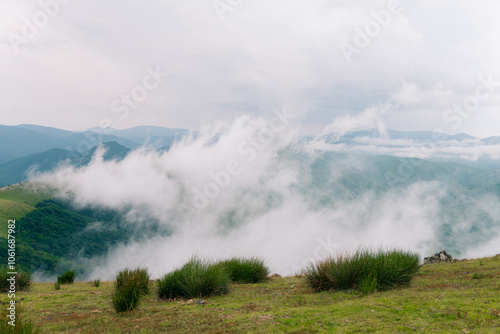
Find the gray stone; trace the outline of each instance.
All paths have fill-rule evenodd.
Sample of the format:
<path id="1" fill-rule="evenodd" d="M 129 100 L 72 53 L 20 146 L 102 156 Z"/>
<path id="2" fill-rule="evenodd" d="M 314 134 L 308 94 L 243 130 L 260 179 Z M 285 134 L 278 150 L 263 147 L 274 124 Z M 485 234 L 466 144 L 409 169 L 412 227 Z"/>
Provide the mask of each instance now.
<path id="1" fill-rule="evenodd" d="M 425 257 L 424 260 L 424 265 L 427 264 L 437 263 L 446 262 L 455 262 L 457 261 L 453 259 L 453 257 L 444 250 L 442 250 L 442 251 L 433 255 L 429 257 Z"/>

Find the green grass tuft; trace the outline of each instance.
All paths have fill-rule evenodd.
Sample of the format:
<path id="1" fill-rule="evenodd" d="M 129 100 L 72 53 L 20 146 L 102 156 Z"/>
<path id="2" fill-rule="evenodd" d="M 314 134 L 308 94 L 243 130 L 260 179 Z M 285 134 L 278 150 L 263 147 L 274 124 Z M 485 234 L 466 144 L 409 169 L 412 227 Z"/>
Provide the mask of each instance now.
<path id="1" fill-rule="evenodd" d="M 92 283 L 94 287 L 99 287 L 101 282 L 102 281 L 98 278 L 96 279 L 94 279 Z"/>
<path id="2" fill-rule="evenodd" d="M 180 268 L 163 276 L 158 282 L 158 294 L 159 298 L 167 299 L 180 298 L 192 298 L 214 296 L 229 293 L 230 275 L 224 265 L 214 264 L 212 262 L 194 257 Z"/>
<path id="3" fill-rule="evenodd" d="M 71 271 L 67 271 L 61 275 L 58 276 L 57 281 L 58 283 L 63 284 L 73 284 L 76 277 L 76 275 L 75 270 L 69 270 Z"/>
<path id="4" fill-rule="evenodd" d="M 116 277 L 116 288 L 122 288 L 128 284 L 128 285 L 132 284 L 140 289 L 141 293 L 145 295 L 149 293 L 149 282 L 150 278 L 147 268 L 138 268 L 133 270 L 127 269 L 122 270 Z"/>
<path id="5" fill-rule="evenodd" d="M 265 264 L 263 260 L 258 258 L 233 258 L 231 259 L 225 260 L 218 263 L 217 265 L 221 265 L 225 267 L 227 271 L 230 275 L 230 277 L 233 282 L 250 283 L 258 283 L 263 281 L 266 279 L 270 272 L 269 268 Z"/>
<path id="6" fill-rule="evenodd" d="M 146 268 L 137 268 L 133 270 L 127 269 L 122 270 L 116 277 L 115 290 L 111 298 L 111 301 L 115 311 L 119 313 L 133 310 L 139 305 L 141 298 L 149 292 L 149 274 Z"/>
<path id="7" fill-rule="evenodd" d="M 305 269 L 303 273 L 310 287 L 315 291 L 330 290 L 330 289 L 341 290 L 358 289 L 365 293 L 388 290 L 395 286 L 403 286 L 408 285 L 421 266 L 419 264 L 420 259 L 418 254 L 399 250 L 374 252 L 366 250 L 360 250 L 351 255 L 341 255 L 336 258 L 330 257 L 311 265 Z"/>

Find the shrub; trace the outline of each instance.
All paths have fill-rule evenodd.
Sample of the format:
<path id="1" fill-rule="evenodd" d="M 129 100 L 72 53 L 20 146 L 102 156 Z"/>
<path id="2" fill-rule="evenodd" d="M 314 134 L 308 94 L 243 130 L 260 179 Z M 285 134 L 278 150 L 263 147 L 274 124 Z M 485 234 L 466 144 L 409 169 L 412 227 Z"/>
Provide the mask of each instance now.
<path id="1" fill-rule="evenodd" d="M 149 292 L 148 282 L 149 284 L 149 274 L 146 268 L 137 268 L 133 270 L 125 269 L 118 273 L 117 278 L 116 276 L 115 290 L 111 298 L 112 305 L 117 312 L 126 312 L 135 309 L 139 304 L 142 297 Z"/>
<path id="2" fill-rule="evenodd" d="M 98 278 L 96 279 L 94 279 L 94 281 L 92 283 L 94 287 L 99 287 L 101 282 L 102 281 Z"/>
<path id="3" fill-rule="evenodd" d="M 61 286 L 61 284 L 58 280 L 56 283 L 55 281 L 54 289 L 56 290 L 60 290 Z"/>
<path id="4" fill-rule="evenodd" d="M 264 261 L 258 258 L 252 258 L 248 259 L 242 258 L 235 258 L 219 262 L 219 264 L 225 267 L 230 276 L 231 280 L 235 282 L 250 283 L 256 283 L 261 282 L 265 280 L 269 274 L 269 269 L 264 263 Z"/>
<path id="5" fill-rule="evenodd" d="M 332 289 L 336 290 L 359 289 L 364 293 L 388 290 L 395 286 L 401 286 L 408 285 L 421 266 L 419 265 L 420 259 L 419 254 L 397 250 L 372 252 L 367 250 L 356 251 L 353 255 L 342 255 L 336 258 L 330 257 L 311 265 L 303 271 L 309 286 L 315 291 L 327 290 Z"/>
<path id="6" fill-rule="evenodd" d="M 73 284 L 76 277 L 76 275 L 75 270 L 69 270 L 67 271 L 61 275 L 58 276 L 57 281 L 58 283 L 63 284 Z"/>
<path id="7" fill-rule="evenodd" d="M 224 266 L 219 264 L 215 265 L 211 262 L 194 257 L 180 268 L 167 274 L 158 281 L 158 294 L 159 298 L 171 299 L 180 297 L 189 298 L 205 297 L 225 294 L 229 292 L 230 275 Z"/>
<path id="8" fill-rule="evenodd" d="M 22 269 L 18 269 L 15 278 L 15 285 L 16 291 L 21 291 L 30 289 L 31 284 L 31 275 L 29 271 Z M 10 289 L 10 281 L 8 281 L 12 275 L 7 273 L 12 271 L 8 269 L 7 265 L 2 265 L 0 268 L 1 272 L 0 273 L 0 292 L 8 292 Z"/>
<path id="9" fill-rule="evenodd" d="M 38 331 L 34 329 L 34 324 L 30 321 L 26 321 L 24 318 L 24 314 L 23 309 L 16 304 L 15 326 L 10 325 L 9 322 L 12 321 L 8 316 L 11 312 L 5 307 L 1 307 L 0 316 L 1 317 L 0 322 L 0 333 L 11 334 L 27 334 L 38 333 Z"/>

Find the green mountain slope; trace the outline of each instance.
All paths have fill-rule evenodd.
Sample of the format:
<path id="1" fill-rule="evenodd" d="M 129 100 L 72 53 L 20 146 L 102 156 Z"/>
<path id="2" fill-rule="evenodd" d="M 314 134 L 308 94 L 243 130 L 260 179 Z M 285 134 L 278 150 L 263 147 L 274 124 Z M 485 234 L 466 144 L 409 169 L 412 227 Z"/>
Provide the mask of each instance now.
<path id="1" fill-rule="evenodd" d="M 51 149 L 41 153 L 37 153 L 24 157 L 16 159 L 0 165 L 0 187 L 7 185 L 19 183 L 27 180 L 30 172 L 46 172 L 51 170 L 58 166 L 59 163 L 68 159 L 77 159 L 81 156 L 76 152 L 72 152 L 61 149 Z"/>
<path id="2" fill-rule="evenodd" d="M 126 223 L 125 212 L 96 207 L 75 209 L 68 201 L 49 199 L 53 197 L 53 191 L 36 189 L 26 184 L 6 187 L 0 189 L 0 214 L 2 219 L 0 227 L 3 231 L 7 231 L 7 223 L 9 219 L 16 219 L 16 262 L 35 271 L 40 271 L 49 275 L 66 269 L 77 268 L 80 273 L 84 273 L 86 269 L 84 264 L 88 259 L 104 255 L 110 248 L 133 240 L 137 241 L 157 235 L 166 235 L 170 232 L 161 228 L 158 222 L 153 220 L 146 221 L 149 227 L 148 231 L 143 231 L 139 234 L 135 233 L 134 226 Z M 0 235 L 0 254 L 6 254 L 7 250 L 6 232 Z"/>
<path id="3" fill-rule="evenodd" d="M 80 166 L 88 164 L 98 147 L 94 147 L 80 155 L 77 151 L 69 151 L 61 149 L 52 149 L 13 160 L 0 165 L 0 187 L 27 181 L 30 172 L 34 172 L 41 173 L 53 170 L 61 163 L 65 161 L 76 166 Z M 101 145 L 107 152 L 103 156 L 105 160 L 121 160 L 127 155 L 130 149 L 119 144 L 114 142 L 107 142 Z"/>
<path id="4" fill-rule="evenodd" d="M 109 142 L 105 143 L 100 146 L 101 148 L 105 149 L 105 153 L 103 156 L 104 161 L 111 160 L 122 160 L 130 151 L 130 149 L 119 144 L 119 143 L 112 141 L 114 142 Z M 93 148 L 85 152 L 77 164 L 78 166 L 86 165 L 90 162 L 95 153 L 98 148 L 94 146 Z"/>
<path id="5" fill-rule="evenodd" d="M 19 184 L 17 185 L 1 188 L 0 189 L 0 238 L 5 238 L 7 234 L 7 221 L 14 219 L 17 221 L 23 217 L 28 213 L 36 209 L 35 206 L 41 201 L 52 197 L 51 191 L 47 191 L 37 190 L 24 184 Z"/>
<path id="6" fill-rule="evenodd" d="M 88 131 L 84 132 L 74 132 L 56 129 L 54 128 L 30 125 L 10 126 L 0 125 L 0 163 L 4 163 L 9 161 L 36 153 L 40 153 L 52 149 L 57 148 L 71 151 L 84 152 L 102 143 L 114 141 L 128 148 L 135 148 L 141 146 L 132 141 L 112 135 L 97 135 L 96 133 Z"/>
<path id="7" fill-rule="evenodd" d="M 393 189 L 406 187 L 417 182 L 427 182 L 438 181 L 451 187 L 461 187 L 471 190 L 475 189 L 481 192 L 490 190 L 495 191 L 500 185 L 500 177 L 493 178 L 490 176 L 498 172 L 487 171 L 454 163 L 434 162 L 411 158 L 399 158 L 388 156 L 372 156 L 333 152 L 327 152 L 309 162 L 306 158 L 302 175 L 307 181 L 303 183 L 302 192 L 309 193 L 312 201 L 320 205 L 330 205 L 339 199 L 346 200 L 357 198 L 367 191 L 373 191 L 377 193 L 383 193 Z M 290 154 L 289 158 L 292 165 L 299 157 Z"/>
<path id="8" fill-rule="evenodd" d="M 46 200 L 37 204 L 35 210 L 28 213 L 16 223 L 16 237 L 18 250 L 17 255 L 17 262 L 36 270 L 42 270 L 47 273 L 52 273 L 79 257 L 87 258 L 102 255 L 112 246 L 120 242 L 125 242 L 132 235 L 132 231 L 123 227 L 120 222 L 123 217 L 120 213 L 109 210 L 93 209 L 75 210 L 68 203 L 51 200 Z M 6 251 L 6 241 L 4 238 L 0 247 L 1 251 Z"/>

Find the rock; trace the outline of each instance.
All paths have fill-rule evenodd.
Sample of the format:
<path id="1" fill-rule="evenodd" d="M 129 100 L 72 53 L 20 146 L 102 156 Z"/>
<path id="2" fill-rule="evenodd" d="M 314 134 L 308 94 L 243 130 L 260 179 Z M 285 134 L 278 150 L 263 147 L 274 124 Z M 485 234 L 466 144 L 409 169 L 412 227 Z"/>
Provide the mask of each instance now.
<path id="1" fill-rule="evenodd" d="M 272 275 L 271 276 L 271 277 L 276 278 L 281 278 L 282 276 L 276 273 Z"/>
<path id="2" fill-rule="evenodd" d="M 444 262 L 455 262 L 458 260 L 454 260 L 450 254 L 449 254 L 444 250 L 440 251 L 442 252 L 436 253 L 433 256 L 427 257 L 424 258 L 424 265 L 427 264 L 437 263 Z"/>
<path id="3" fill-rule="evenodd" d="M 206 304 L 205 300 L 196 300 L 196 304 L 199 305 L 201 305 Z"/>

